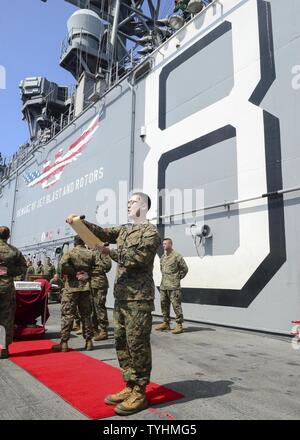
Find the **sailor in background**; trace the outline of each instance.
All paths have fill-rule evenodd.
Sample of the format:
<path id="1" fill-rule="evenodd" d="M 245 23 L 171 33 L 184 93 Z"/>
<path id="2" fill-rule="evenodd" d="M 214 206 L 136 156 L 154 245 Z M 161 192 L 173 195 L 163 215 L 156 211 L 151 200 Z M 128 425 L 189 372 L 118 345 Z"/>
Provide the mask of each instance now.
<path id="1" fill-rule="evenodd" d="M 81 335 L 82 333 L 82 328 L 81 321 L 78 309 L 77 307 L 74 316 L 74 321 L 72 330 L 78 335 Z"/>
<path id="2" fill-rule="evenodd" d="M 98 246 L 97 248 L 101 254 L 108 255 L 118 264 L 114 288 L 114 294 L 115 300 L 114 315 L 115 344 L 121 370 L 126 387 L 118 393 L 107 396 L 105 402 L 111 405 L 116 405 L 115 412 L 119 415 L 130 415 L 145 409 L 148 405 L 146 397 L 146 386 L 150 381 L 150 375 L 152 367 L 150 336 L 152 328 L 152 312 L 154 308 L 154 298 L 155 288 L 153 278 L 153 264 L 156 253 L 161 241 L 157 228 L 146 220 L 146 215 L 151 205 L 151 199 L 144 193 L 133 193 L 128 202 L 128 215 L 134 223 L 118 227 L 104 228 L 85 222 L 86 226 L 103 242 L 117 244 L 117 249 L 111 249 L 107 246 Z M 71 224 L 75 215 L 70 215 L 67 221 Z"/>
<path id="3" fill-rule="evenodd" d="M 173 250 L 173 244 L 171 238 L 165 238 L 163 241 L 164 254 L 161 258 L 160 262 L 160 266 L 162 274 L 162 278 L 160 288 L 160 294 L 161 306 L 164 322 L 155 328 L 158 331 L 170 330 L 170 304 L 172 304 L 176 318 L 176 326 L 172 333 L 175 334 L 179 334 L 183 332 L 183 315 L 181 303 L 181 292 L 180 281 L 185 277 L 188 272 L 188 268 L 182 256 Z"/>
<path id="4" fill-rule="evenodd" d="M 210 4 L 212 0 L 192 0 L 194 1 L 188 0 L 175 0 L 174 5 L 174 13 L 182 12 L 183 17 L 186 18 L 192 13 L 193 14 L 200 12 L 202 9 Z"/>
<path id="5" fill-rule="evenodd" d="M 55 351 L 60 351 L 64 352 L 68 351 L 68 340 L 69 340 L 77 307 L 78 307 L 83 329 L 83 336 L 86 342 L 85 347 L 86 350 L 93 350 L 92 340 L 93 334 L 91 318 L 90 283 L 92 269 L 95 264 L 95 259 L 92 251 L 86 249 L 84 242 L 77 235 L 74 239 L 74 248 L 63 255 L 60 261 L 61 273 L 66 276 L 64 288 L 61 303 L 61 342 L 51 348 Z"/>
<path id="6" fill-rule="evenodd" d="M 98 251 L 94 251 L 95 259 L 95 266 L 92 271 L 91 278 L 91 291 L 92 313 L 92 319 L 95 335 L 94 340 L 99 341 L 108 339 L 108 328 L 109 324 L 106 306 L 106 298 L 109 285 L 106 273 L 110 271 L 112 266 L 110 255 L 101 255 Z"/>
<path id="7" fill-rule="evenodd" d="M 16 296 L 14 284 L 14 277 L 24 274 L 27 267 L 25 258 L 18 249 L 7 243 L 10 236 L 10 232 L 9 228 L 5 226 L 1 226 L 0 229 L 0 326 L 4 327 L 5 330 L 6 340 L 1 342 L 1 343 L 5 342 L 5 347 L 2 347 L 0 359 L 4 359 L 9 357 L 9 346 L 13 340 L 14 321 L 16 305 Z"/>
<path id="8" fill-rule="evenodd" d="M 181 11 L 184 13 L 188 12 L 187 11 L 187 8 L 190 1 L 191 0 L 175 0 L 174 5 L 174 13 Z"/>

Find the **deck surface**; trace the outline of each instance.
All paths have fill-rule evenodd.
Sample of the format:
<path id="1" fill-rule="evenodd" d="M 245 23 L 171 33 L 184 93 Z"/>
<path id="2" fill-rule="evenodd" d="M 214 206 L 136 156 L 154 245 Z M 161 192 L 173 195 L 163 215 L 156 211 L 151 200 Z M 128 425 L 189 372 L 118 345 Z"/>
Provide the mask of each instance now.
<path id="1" fill-rule="evenodd" d="M 299 380 L 300 350 L 293 349 L 290 338 L 232 329 L 210 325 L 185 322 L 185 333 L 176 336 L 170 333 L 152 332 L 153 365 L 152 380 L 184 394 L 185 398 L 174 402 L 153 407 L 128 418 L 134 420 L 191 420 L 300 419 L 300 384 Z M 86 418 L 57 395 L 9 360 L 0 360 L 0 420 L 36 420 L 40 419 L 77 420 Z M 110 339 L 102 342 L 95 342 L 95 350 L 85 354 L 118 367 L 114 345 L 112 328 L 110 328 Z M 54 340 L 59 339 L 60 317 L 60 304 L 50 304 L 51 316 L 47 324 L 47 337 Z M 75 349 L 82 350 L 84 344 L 81 336 L 72 335 L 70 346 Z M 160 322 L 160 318 L 154 317 L 154 326 Z M 109 420 L 122 418 L 117 416 Z M 109 316 L 112 323 L 110 310 Z"/>

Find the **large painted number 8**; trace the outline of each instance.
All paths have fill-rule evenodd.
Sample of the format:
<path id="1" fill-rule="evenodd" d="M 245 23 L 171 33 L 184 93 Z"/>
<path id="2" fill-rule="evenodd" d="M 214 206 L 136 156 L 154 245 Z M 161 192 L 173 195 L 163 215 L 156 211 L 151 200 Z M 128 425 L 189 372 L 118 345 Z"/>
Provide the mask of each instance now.
<path id="1" fill-rule="evenodd" d="M 234 70 L 235 74 L 233 89 L 227 97 L 166 128 L 166 107 L 164 103 L 164 84 L 167 80 L 170 67 L 157 68 L 146 81 L 146 112 L 147 140 L 150 150 L 144 164 L 144 189 L 153 196 L 155 206 L 155 195 L 153 191 L 164 182 L 163 174 L 168 163 L 174 160 L 174 149 L 178 152 L 182 149 L 189 155 L 189 148 L 196 143 L 200 146 L 204 141 L 209 148 L 208 138 L 212 140 L 210 145 L 214 145 L 218 142 L 236 136 L 238 198 L 241 199 L 282 189 L 280 130 L 278 119 L 259 107 L 276 77 L 274 58 L 271 11 L 271 5 L 266 0 L 250 0 L 241 6 L 242 10 L 233 11 L 225 22 L 215 28 L 211 33 L 222 35 L 230 30 L 232 34 Z M 264 198 L 258 201 L 243 204 L 243 208 L 254 208 L 252 213 L 240 215 L 240 245 L 234 254 L 201 259 L 201 279 L 199 279 L 199 258 L 195 257 L 186 258 L 190 269 L 184 284 L 184 301 L 190 302 L 238 307 L 248 307 L 249 305 L 286 260 L 283 203 L 282 195 L 274 199 Z M 157 163 L 157 169 L 153 169 L 153 163 Z M 181 55 L 177 56 L 179 64 Z M 253 38 L 248 38 L 250 32 Z M 219 276 L 215 277 L 216 270 Z M 256 233 L 252 234 L 254 228 Z"/>

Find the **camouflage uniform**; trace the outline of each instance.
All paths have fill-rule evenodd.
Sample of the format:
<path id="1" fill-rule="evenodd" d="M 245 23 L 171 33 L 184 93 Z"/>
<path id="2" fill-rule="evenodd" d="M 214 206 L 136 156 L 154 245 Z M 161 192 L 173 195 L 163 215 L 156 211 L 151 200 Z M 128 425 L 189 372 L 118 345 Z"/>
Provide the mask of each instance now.
<path id="1" fill-rule="evenodd" d="M 30 276 L 35 275 L 35 270 L 33 266 L 34 265 L 29 265 L 31 266 L 28 266 L 26 271 L 25 280 L 28 281 L 30 280 Z"/>
<path id="2" fill-rule="evenodd" d="M 49 280 L 54 277 L 55 272 L 55 268 L 53 264 L 48 264 L 47 262 L 44 266 L 43 271 L 43 275 Z"/>
<path id="3" fill-rule="evenodd" d="M 161 257 L 160 264 L 162 275 L 162 279 L 160 287 L 161 303 L 161 308 L 163 316 L 165 322 L 169 323 L 170 319 L 170 304 L 172 303 L 176 318 L 176 324 L 183 324 L 183 314 L 181 304 L 181 295 L 180 280 L 184 278 L 188 272 L 188 268 L 182 256 L 173 250 L 172 250 L 169 255 L 165 254 Z"/>
<path id="4" fill-rule="evenodd" d="M 63 292 L 61 303 L 61 340 L 66 343 L 69 339 L 77 309 L 78 306 L 83 328 L 83 335 L 84 339 L 89 340 L 93 337 L 91 318 L 90 285 L 90 278 L 87 281 L 79 281 L 76 277 L 76 273 L 79 271 L 84 271 L 88 273 L 90 277 L 93 266 L 95 265 L 95 258 L 92 252 L 83 246 L 76 246 L 70 251 L 63 255 L 60 262 L 62 275 L 67 275 Z"/>
<path id="5" fill-rule="evenodd" d="M 91 231 L 104 242 L 117 243 L 117 249 L 110 249 L 110 257 L 118 263 L 114 289 L 115 304 L 114 313 L 115 341 L 117 354 L 124 381 L 143 386 L 149 383 L 152 366 L 150 335 L 152 327 L 152 312 L 154 308 L 154 299 L 155 289 L 153 279 L 153 262 L 161 240 L 156 227 L 148 222 L 140 224 L 126 225 L 104 229 L 86 222 Z"/>
<path id="6" fill-rule="evenodd" d="M 53 277 L 50 281 L 50 284 L 54 284 L 59 286 L 59 288 L 61 291 L 64 287 L 64 281 L 60 278 L 57 279 L 59 280 L 55 280 Z"/>
<path id="7" fill-rule="evenodd" d="M 50 281 L 51 286 L 52 285 L 56 285 L 59 287 L 57 288 L 51 288 L 50 295 L 51 298 L 52 294 L 53 293 L 57 295 L 58 295 L 58 299 L 60 302 L 61 298 L 62 292 L 64 288 L 64 281 L 60 278 L 57 279 L 59 280 L 55 280 L 53 277 Z"/>
<path id="8" fill-rule="evenodd" d="M 74 312 L 74 320 L 77 327 L 80 327 L 81 323 L 80 315 L 78 309 L 78 307 L 76 307 L 76 310 Z M 92 308 L 92 305 L 91 306 Z"/>
<path id="9" fill-rule="evenodd" d="M 0 266 L 6 270 L 7 270 L 7 275 L 0 275 L 0 325 L 4 327 L 6 332 L 6 346 L 8 346 L 13 340 L 14 321 L 16 304 L 15 290 L 14 285 L 13 278 L 25 272 L 27 266 L 26 261 L 21 252 L 17 249 L 9 244 L 4 240 L 0 239 Z"/>
<path id="10" fill-rule="evenodd" d="M 94 250 L 95 261 L 96 263 L 91 275 L 92 311 L 93 309 L 92 316 L 94 329 L 99 329 L 106 332 L 109 325 L 106 306 L 106 299 L 108 287 L 108 281 L 106 273 L 110 271 L 112 265 L 110 257 L 102 255 L 98 252 Z"/>
<path id="11" fill-rule="evenodd" d="M 44 267 L 42 264 L 38 266 L 37 267 L 35 271 L 36 275 L 44 275 Z"/>

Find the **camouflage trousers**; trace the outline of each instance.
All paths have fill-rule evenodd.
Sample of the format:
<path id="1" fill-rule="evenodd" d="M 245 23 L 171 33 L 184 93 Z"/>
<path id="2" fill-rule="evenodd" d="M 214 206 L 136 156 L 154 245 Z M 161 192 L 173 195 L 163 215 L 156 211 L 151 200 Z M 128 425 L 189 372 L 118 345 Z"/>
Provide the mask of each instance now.
<path id="1" fill-rule="evenodd" d="M 75 318 L 78 307 L 80 319 L 82 323 L 83 335 L 84 339 L 92 339 L 93 335 L 92 325 L 91 318 L 91 312 L 90 292 L 75 292 L 71 293 L 63 293 L 61 304 L 61 341 L 69 341 L 71 331 L 73 326 L 73 322 Z"/>
<path id="2" fill-rule="evenodd" d="M 76 310 L 74 316 L 75 324 L 76 322 L 77 326 L 80 326 L 81 322 L 81 319 L 79 313 L 78 307 L 76 307 Z"/>
<path id="3" fill-rule="evenodd" d="M 1 345 L 4 341 L 7 348 L 13 341 L 14 325 L 16 305 L 16 297 L 14 289 L 0 289 L 0 326 L 3 326 L 5 330 L 5 341 L 0 340 Z M 2 331 L 1 334 L 2 337 Z"/>
<path id="4" fill-rule="evenodd" d="M 161 289 L 160 292 L 161 309 L 162 311 L 164 322 L 170 322 L 170 305 L 172 304 L 173 308 L 176 318 L 176 323 L 181 324 L 183 323 L 183 313 L 181 303 L 181 289 L 171 290 L 167 290 Z"/>
<path id="5" fill-rule="evenodd" d="M 152 361 L 150 337 L 152 326 L 152 320 L 153 302 L 149 301 L 116 301 L 113 316 L 114 321 L 115 343 L 117 355 L 124 381 L 143 386 L 149 383 L 152 366 Z"/>
<path id="6" fill-rule="evenodd" d="M 107 311 L 106 306 L 107 288 L 92 288 L 91 291 L 92 314 L 92 322 L 95 329 L 99 329 L 105 331 L 107 331 L 109 325 Z"/>

